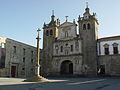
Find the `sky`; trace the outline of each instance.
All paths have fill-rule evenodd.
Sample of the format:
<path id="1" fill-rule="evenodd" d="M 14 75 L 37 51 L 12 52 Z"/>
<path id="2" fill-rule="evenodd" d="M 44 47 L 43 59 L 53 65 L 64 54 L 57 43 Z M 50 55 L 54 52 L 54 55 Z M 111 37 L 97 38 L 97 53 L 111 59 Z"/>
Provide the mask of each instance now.
<path id="1" fill-rule="evenodd" d="M 85 10 L 86 4 L 87 1 L 89 4 L 89 6 L 91 14 L 94 12 L 98 15 L 97 16 L 99 23 L 99 38 L 113 36 L 120 35 L 120 27 L 119 29 L 120 23 L 120 0 L 0 0 L 0 36 L 4 36 L 18 41 L 21 42 L 34 46 L 36 46 L 37 28 L 39 28 L 41 29 L 40 36 L 42 39 L 43 35 L 43 27 L 44 21 L 46 24 L 50 22 L 52 13 L 52 11 L 53 9 L 57 20 L 58 17 L 62 23 L 65 22 L 65 16 L 69 16 L 68 19 L 71 22 L 75 19 L 77 23 L 78 17 L 80 14 L 82 17 Z M 42 47 L 42 43 L 43 41 L 41 39 L 40 44 L 41 49 Z"/>

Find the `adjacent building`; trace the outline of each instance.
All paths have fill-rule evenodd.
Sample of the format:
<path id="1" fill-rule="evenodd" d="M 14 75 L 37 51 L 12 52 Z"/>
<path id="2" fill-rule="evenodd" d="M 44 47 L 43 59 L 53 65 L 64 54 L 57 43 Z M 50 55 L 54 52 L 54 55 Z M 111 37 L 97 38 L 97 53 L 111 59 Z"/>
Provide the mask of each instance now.
<path id="1" fill-rule="evenodd" d="M 31 46 L 27 44 L 22 43 L 8 38 L 0 36 L 0 76 L 15 77 L 30 77 L 34 75 L 35 62 L 36 56 L 36 47 Z"/>

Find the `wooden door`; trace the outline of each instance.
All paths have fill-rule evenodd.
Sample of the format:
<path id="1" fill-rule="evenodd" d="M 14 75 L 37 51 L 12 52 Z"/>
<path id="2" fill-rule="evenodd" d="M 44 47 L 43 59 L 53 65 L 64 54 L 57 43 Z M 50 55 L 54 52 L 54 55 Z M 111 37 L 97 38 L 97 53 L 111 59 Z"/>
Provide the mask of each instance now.
<path id="1" fill-rule="evenodd" d="M 14 77 L 16 76 L 16 66 L 11 66 L 11 76 Z"/>

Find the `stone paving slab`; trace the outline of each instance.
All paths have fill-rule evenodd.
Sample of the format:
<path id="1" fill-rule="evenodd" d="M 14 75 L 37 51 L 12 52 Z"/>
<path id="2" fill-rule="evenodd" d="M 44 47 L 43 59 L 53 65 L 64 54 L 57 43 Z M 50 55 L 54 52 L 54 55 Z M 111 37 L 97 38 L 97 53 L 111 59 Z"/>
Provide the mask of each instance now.
<path id="1" fill-rule="evenodd" d="M 0 78 L 0 90 L 120 90 L 120 78 L 51 78 L 53 79 L 49 78 L 49 82 L 37 82 L 39 83 L 33 82 L 22 82 L 26 79 L 16 78 Z"/>

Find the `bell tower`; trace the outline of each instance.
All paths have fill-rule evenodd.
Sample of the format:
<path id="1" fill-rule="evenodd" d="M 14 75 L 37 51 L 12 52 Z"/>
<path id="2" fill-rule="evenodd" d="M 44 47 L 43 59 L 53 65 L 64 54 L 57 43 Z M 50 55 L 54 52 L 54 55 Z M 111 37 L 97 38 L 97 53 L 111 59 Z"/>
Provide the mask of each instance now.
<path id="1" fill-rule="evenodd" d="M 79 30 L 79 34 L 82 40 L 82 45 L 83 61 L 83 74 L 86 76 L 96 76 L 97 74 L 97 47 L 98 31 L 98 26 L 99 24 L 97 19 L 96 18 L 96 13 L 93 13 L 93 15 L 90 14 L 90 10 L 88 6 L 88 2 L 86 6 L 85 13 L 84 12 L 83 17 L 78 16 L 80 17 L 78 17 Z"/>
<path id="2" fill-rule="evenodd" d="M 42 60 L 43 58 L 42 62 L 41 66 L 42 64 L 41 69 L 41 74 L 45 76 L 50 75 L 50 73 L 52 68 L 51 61 L 52 63 L 53 49 L 53 42 L 54 44 L 56 37 L 57 39 L 58 33 L 58 22 L 60 20 L 57 20 L 57 22 L 56 22 L 54 14 L 54 11 L 52 11 L 52 13 L 51 20 L 49 24 L 45 24 L 44 22 L 43 31 L 44 29 L 43 34 L 43 53 Z"/>

